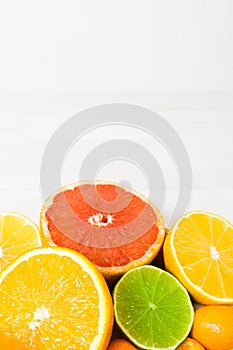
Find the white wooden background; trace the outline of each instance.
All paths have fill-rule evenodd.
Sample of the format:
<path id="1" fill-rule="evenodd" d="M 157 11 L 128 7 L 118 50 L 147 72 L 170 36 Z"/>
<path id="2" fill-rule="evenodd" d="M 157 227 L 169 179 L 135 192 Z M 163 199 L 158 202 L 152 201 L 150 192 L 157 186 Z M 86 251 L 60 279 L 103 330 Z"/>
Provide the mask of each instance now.
<path id="1" fill-rule="evenodd" d="M 112 102 L 121 102 L 134 103 L 153 109 L 162 116 L 176 129 L 183 141 L 191 159 L 194 177 L 192 198 L 188 209 L 201 209 L 214 212 L 223 215 L 233 223 L 233 139 L 232 135 L 233 125 L 233 95 L 228 93 L 208 93 L 178 93 L 144 94 L 140 93 L 112 94 L 0 94 L 0 211 L 18 211 L 30 217 L 38 223 L 40 209 L 43 201 L 40 191 L 40 170 L 41 160 L 47 143 L 55 130 L 70 117 L 81 110 L 97 104 Z M 89 133 L 84 137 L 72 148 L 63 165 L 62 171 L 62 184 L 70 183 L 77 180 L 77 173 L 83 158 L 99 143 L 117 136 L 123 131 L 116 129 L 108 132 L 99 129 Z M 171 159 L 164 149 L 160 149 L 149 136 L 132 129 L 127 134 L 129 139 L 141 143 L 151 151 L 159 161 L 167 183 L 167 198 L 163 211 L 166 221 L 170 217 L 176 198 L 177 192 L 176 171 L 172 168 Z M 144 175 L 130 164 L 113 162 L 100 170 L 98 177 L 113 180 L 128 180 L 138 190 L 147 193 L 146 182 Z"/>
<path id="2" fill-rule="evenodd" d="M 233 223 L 233 136 L 233 0 L 149 0 L 145 1 L 135 0 L 85 0 L 49 0 L 34 1 L 28 0 L 0 1 L 0 211 L 20 211 L 38 222 L 42 200 L 40 192 L 40 164 L 47 143 L 55 130 L 67 119 L 81 110 L 97 104 L 112 102 L 128 102 L 151 108 L 164 117 L 178 132 L 185 144 L 191 159 L 194 177 L 192 198 L 188 209 L 204 209 L 224 215 Z M 109 129 L 95 130 L 87 134 L 71 150 L 64 162 L 61 175 L 63 184 L 75 181 L 79 167 L 86 154 L 99 143 L 112 137 L 123 135 L 146 146 L 158 160 L 166 180 L 167 197 L 163 211 L 167 223 L 172 212 L 177 193 L 177 175 L 169 155 L 151 137 L 136 130 Z M 147 193 L 146 179 L 142 173 L 130 164 L 113 162 L 101 169 L 97 177 L 115 180 L 128 179 L 135 188 Z"/>

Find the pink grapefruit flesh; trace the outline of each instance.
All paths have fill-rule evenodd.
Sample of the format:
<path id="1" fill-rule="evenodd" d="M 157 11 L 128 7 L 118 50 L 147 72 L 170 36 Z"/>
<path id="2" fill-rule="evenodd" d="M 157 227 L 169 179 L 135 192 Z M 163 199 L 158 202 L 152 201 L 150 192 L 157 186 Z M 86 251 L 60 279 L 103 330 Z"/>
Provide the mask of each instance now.
<path id="1" fill-rule="evenodd" d="M 41 227 L 44 234 L 50 243 L 75 250 L 83 254 L 105 272 L 111 271 L 109 275 L 117 273 L 121 274 L 133 267 L 148 263 L 154 259 L 162 245 L 165 233 L 163 219 L 158 209 L 140 194 L 112 183 L 97 182 L 96 184 L 88 183 L 64 187 L 60 192 L 48 199 L 43 208 L 41 214 Z"/>

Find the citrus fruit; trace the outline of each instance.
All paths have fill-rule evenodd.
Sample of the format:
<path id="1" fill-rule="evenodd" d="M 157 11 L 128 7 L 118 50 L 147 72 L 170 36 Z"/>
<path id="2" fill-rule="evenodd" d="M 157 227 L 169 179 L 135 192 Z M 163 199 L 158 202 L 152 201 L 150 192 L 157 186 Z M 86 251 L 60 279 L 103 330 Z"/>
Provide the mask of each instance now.
<path id="1" fill-rule="evenodd" d="M 210 213 L 199 211 L 194 211 L 186 214 L 176 221 L 170 230 L 165 240 L 164 247 L 164 257 L 166 269 L 175 275 L 187 289 L 196 301 L 202 304 L 233 304 L 233 290 L 232 286 L 233 274 L 233 225 L 221 217 Z"/>
<path id="2" fill-rule="evenodd" d="M 136 350 L 136 349 L 132 344 L 127 341 L 123 339 L 117 339 L 112 341 L 111 341 L 107 349 L 108 350 Z"/>
<path id="3" fill-rule="evenodd" d="M 41 241 L 38 227 L 29 219 L 22 214 L 14 213 L 0 213 L 0 271 L 8 265 L 12 261 L 19 256 L 25 252 L 34 248 L 40 247 L 42 245 Z"/>
<path id="4" fill-rule="evenodd" d="M 149 263 L 152 261 L 162 246 L 165 234 L 164 221 L 158 209 L 144 197 L 136 192 L 109 182 L 104 182 L 100 181 L 95 183 L 82 183 L 78 185 L 72 185 L 64 187 L 61 191 L 56 194 L 49 197 L 42 209 L 41 214 L 41 230 L 48 244 L 51 244 L 70 248 L 80 252 L 93 262 L 107 278 L 121 275 L 133 267 Z"/>
<path id="5" fill-rule="evenodd" d="M 116 322 L 125 335 L 137 346 L 144 349 L 167 349 L 171 350 L 176 348 L 189 334 L 193 321 L 194 313 L 192 304 L 187 291 L 174 276 L 163 270 L 150 265 L 146 265 L 132 269 L 122 276 L 115 286 L 113 293 L 114 307 L 114 311 Z"/>
<path id="6" fill-rule="evenodd" d="M 1 272 L 0 277 L 0 350 L 19 350 L 23 349 L 32 350 L 74 349 L 85 350 L 101 350 L 106 349 L 110 339 L 113 321 L 113 314 L 112 299 L 105 281 L 102 275 L 90 261 L 80 254 L 68 249 L 55 247 L 35 249 L 22 255 Z"/>
<path id="7" fill-rule="evenodd" d="M 195 340 L 191 338 L 186 338 L 177 348 L 177 350 L 205 350 L 205 349 L 200 343 Z"/>
<path id="8" fill-rule="evenodd" d="M 195 312 L 194 323 L 191 332 L 191 336 L 203 345 L 206 349 L 211 350 L 228 350 L 233 349 L 233 306 L 217 305 L 209 305 L 198 308 Z"/>

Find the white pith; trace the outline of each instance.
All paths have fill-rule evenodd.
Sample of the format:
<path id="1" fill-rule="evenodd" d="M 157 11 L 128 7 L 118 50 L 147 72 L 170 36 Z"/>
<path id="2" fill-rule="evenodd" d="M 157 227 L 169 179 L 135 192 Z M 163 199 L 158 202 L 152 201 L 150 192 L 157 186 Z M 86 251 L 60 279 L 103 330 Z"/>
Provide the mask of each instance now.
<path id="1" fill-rule="evenodd" d="M 38 328 L 40 328 L 40 324 L 45 320 L 50 318 L 49 310 L 43 305 L 41 307 L 37 307 L 35 312 L 33 313 L 34 315 L 33 319 L 29 324 L 29 328 L 33 331 L 34 331 Z"/>
<path id="2" fill-rule="evenodd" d="M 219 258 L 219 253 L 216 248 L 217 247 L 211 246 L 210 249 L 210 254 L 212 259 L 214 260 L 218 260 Z"/>
<path id="3" fill-rule="evenodd" d="M 111 224 L 113 219 L 112 215 L 109 214 L 105 215 L 101 213 L 100 213 L 93 215 L 88 218 L 88 221 L 91 225 L 101 227 L 105 227 L 109 224 Z M 103 220 L 105 217 L 107 220 L 105 223 Z"/>

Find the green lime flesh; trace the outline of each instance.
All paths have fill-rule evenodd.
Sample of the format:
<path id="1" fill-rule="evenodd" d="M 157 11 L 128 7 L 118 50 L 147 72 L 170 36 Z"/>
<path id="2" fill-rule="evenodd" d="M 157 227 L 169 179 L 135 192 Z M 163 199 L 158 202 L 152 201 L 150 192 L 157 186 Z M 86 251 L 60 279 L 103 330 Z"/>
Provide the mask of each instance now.
<path id="1" fill-rule="evenodd" d="M 118 282 L 115 287 L 113 293 L 115 318 L 118 325 L 126 336 L 137 346 L 143 349 L 152 349 L 156 350 L 161 349 L 171 350 L 176 348 L 188 335 L 192 327 L 194 316 L 194 310 L 188 293 L 178 280 L 169 273 L 153 266 L 141 266 L 128 271 Z"/>

